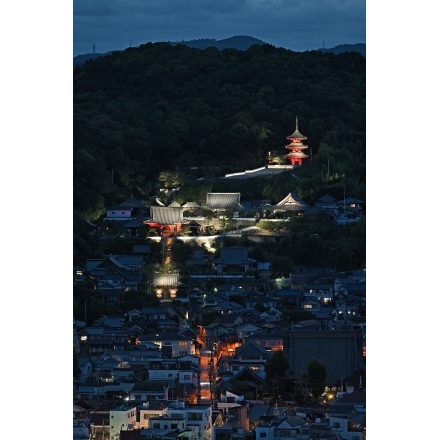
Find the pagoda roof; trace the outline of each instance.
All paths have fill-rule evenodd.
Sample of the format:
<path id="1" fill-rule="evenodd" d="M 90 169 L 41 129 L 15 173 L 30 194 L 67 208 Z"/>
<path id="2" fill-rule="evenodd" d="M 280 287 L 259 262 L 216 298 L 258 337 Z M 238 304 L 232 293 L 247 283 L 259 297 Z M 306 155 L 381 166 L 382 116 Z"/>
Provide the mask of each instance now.
<path id="1" fill-rule="evenodd" d="M 307 137 L 303 135 L 299 132 L 298 125 L 298 117 L 296 117 L 296 126 L 295 130 L 291 135 L 286 138 L 289 139 L 307 139 Z"/>
<path id="2" fill-rule="evenodd" d="M 303 135 L 297 130 L 296 130 L 289 136 L 285 138 L 290 139 L 300 139 L 304 140 L 308 138 L 307 137 Z"/>
<path id="3" fill-rule="evenodd" d="M 183 208 L 179 206 L 180 207 L 160 207 L 153 206 L 149 209 L 151 209 L 153 222 L 160 224 L 167 225 L 172 225 L 178 223 L 184 223 L 183 216 Z"/>
<path id="4" fill-rule="evenodd" d="M 310 157 L 302 152 L 292 152 L 288 154 L 287 153 L 286 157 L 292 157 L 303 158 L 307 158 Z"/>

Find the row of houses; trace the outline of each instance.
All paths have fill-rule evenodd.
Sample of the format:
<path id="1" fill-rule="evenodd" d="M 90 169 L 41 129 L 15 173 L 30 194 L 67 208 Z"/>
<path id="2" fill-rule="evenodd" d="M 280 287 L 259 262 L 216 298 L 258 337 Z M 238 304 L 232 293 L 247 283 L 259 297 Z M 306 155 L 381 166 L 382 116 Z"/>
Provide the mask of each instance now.
<path id="1" fill-rule="evenodd" d="M 124 403 L 107 410 L 91 410 L 78 405 L 73 406 L 74 424 L 74 439 L 100 439 L 123 440 L 158 439 L 175 440 L 179 439 L 194 440 L 227 440 L 274 439 L 287 440 L 293 438 L 299 440 L 325 439 L 336 440 L 366 440 L 366 401 L 365 388 L 358 387 L 345 392 L 341 392 L 324 410 L 319 407 L 300 407 L 292 408 L 280 406 L 273 407 L 262 402 L 246 401 L 243 396 L 228 392 L 222 394 L 215 408 L 210 405 L 196 404 L 189 404 L 179 401 L 160 401 L 137 404 Z"/>

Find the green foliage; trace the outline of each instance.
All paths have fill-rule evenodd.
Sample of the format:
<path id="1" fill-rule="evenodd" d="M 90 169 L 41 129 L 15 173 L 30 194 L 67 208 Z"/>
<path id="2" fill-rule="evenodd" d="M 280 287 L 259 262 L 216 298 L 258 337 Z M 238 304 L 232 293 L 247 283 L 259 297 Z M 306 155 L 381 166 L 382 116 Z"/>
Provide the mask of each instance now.
<path id="1" fill-rule="evenodd" d="M 265 231 L 272 232 L 278 232 L 284 229 L 286 229 L 286 222 L 282 221 L 276 221 L 260 220 L 257 224 L 257 226 L 261 229 Z"/>
<path id="2" fill-rule="evenodd" d="M 280 379 L 285 377 L 285 375 L 289 368 L 289 363 L 282 350 L 276 350 L 272 355 L 267 361 L 265 365 L 265 371 L 267 380 Z"/>
<path id="3" fill-rule="evenodd" d="M 226 173 L 265 165 L 269 151 L 276 151 L 280 161 L 285 152 L 286 137 L 294 128 L 295 116 L 299 117 L 300 131 L 308 136 L 310 158 L 294 174 L 287 172 L 268 178 L 239 181 L 241 200 L 268 199 L 273 203 L 294 192 L 311 204 L 325 193 L 341 198 L 344 188 L 349 195 L 365 201 L 366 133 L 365 96 L 366 60 L 358 53 L 335 54 L 316 52 L 297 53 L 267 45 L 250 47 L 247 51 L 227 50 L 198 50 L 180 45 L 174 46 L 164 43 L 149 44 L 117 52 L 74 68 L 73 77 L 73 155 L 74 261 L 78 263 L 105 253 L 84 225 L 84 220 L 100 220 L 109 206 L 121 203 L 130 192 L 150 201 L 158 196 L 155 185 L 157 181 L 170 188 L 180 187 L 172 196 L 179 203 L 194 201 L 200 204 L 205 202 L 207 192 L 236 192 L 238 183 L 232 179 L 212 179 Z M 346 236 L 328 224 L 319 225 L 319 241 L 313 241 L 305 223 L 297 223 L 291 238 L 284 240 L 275 251 L 286 256 L 286 264 L 323 264 L 348 269 L 365 262 L 365 237 L 361 226 L 343 228 Z M 196 176 L 205 180 L 187 180 Z"/>
<path id="4" fill-rule="evenodd" d="M 117 52 L 75 68 L 73 76 L 74 172 L 74 206 L 89 216 L 95 216 L 113 201 L 116 188 L 123 187 L 141 194 L 151 195 L 152 184 L 163 170 L 173 170 L 173 164 L 185 167 L 206 167 L 206 178 L 214 165 L 223 172 L 264 165 L 268 151 L 284 151 L 285 138 L 293 129 L 295 116 L 299 115 L 301 131 L 309 136 L 308 143 L 313 150 L 314 169 L 319 172 L 321 165 L 325 167 L 330 154 L 332 173 L 344 176 L 360 189 L 359 178 L 365 177 L 365 58 L 355 53 L 337 55 L 315 51 L 302 53 L 288 51 L 268 45 L 252 47 L 245 51 L 196 50 L 185 46 L 156 43 Z M 278 199 L 278 193 L 270 196 Z"/>
<path id="5" fill-rule="evenodd" d="M 308 364 L 307 373 L 307 377 L 311 392 L 315 399 L 321 395 L 325 388 L 325 381 L 327 374 L 325 366 L 316 359 L 312 359 Z"/>

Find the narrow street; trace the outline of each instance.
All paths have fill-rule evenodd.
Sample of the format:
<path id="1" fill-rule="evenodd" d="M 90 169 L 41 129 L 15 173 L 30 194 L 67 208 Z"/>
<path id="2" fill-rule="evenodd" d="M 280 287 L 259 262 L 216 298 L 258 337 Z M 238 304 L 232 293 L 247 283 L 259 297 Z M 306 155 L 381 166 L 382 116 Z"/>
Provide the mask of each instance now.
<path id="1" fill-rule="evenodd" d="M 212 356 L 212 352 L 206 344 L 198 338 L 199 342 L 203 343 L 200 352 L 200 366 L 201 370 L 200 375 L 200 403 L 211 403 L 213 397 L 213 388 L 215 383 L 216 377 L 216 359 Z"/>

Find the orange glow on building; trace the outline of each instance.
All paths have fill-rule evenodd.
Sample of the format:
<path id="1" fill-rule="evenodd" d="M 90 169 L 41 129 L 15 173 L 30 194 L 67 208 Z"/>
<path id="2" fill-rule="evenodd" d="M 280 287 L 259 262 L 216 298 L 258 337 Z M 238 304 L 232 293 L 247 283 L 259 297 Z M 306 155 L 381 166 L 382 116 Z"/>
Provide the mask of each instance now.
<path id="1" fill-rule="evenodd" d="M 301 134 L 298 129 L 298 118 L 296 118 L 296 128 L 293 134 L 285 138 L 291 142 L 284 147 L 291 151 L 286 155 L 286 159 L 289 160 L 291 165 L 302 165 L 303 160 L 309 157 L 302 151 L 309 148 L 301 142 L 307 139 L 307 137 Z"/>

